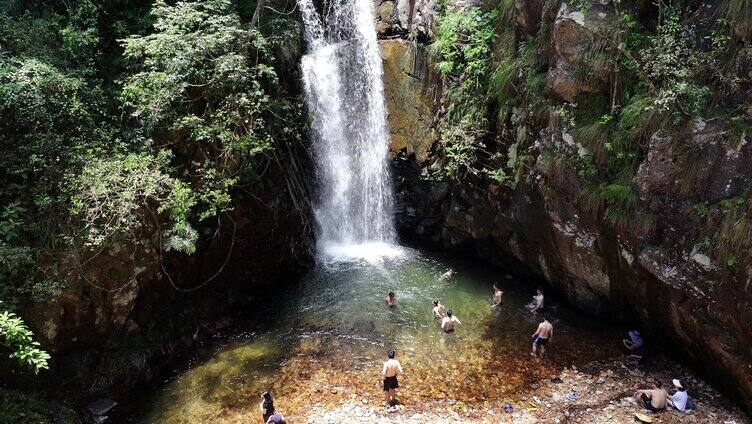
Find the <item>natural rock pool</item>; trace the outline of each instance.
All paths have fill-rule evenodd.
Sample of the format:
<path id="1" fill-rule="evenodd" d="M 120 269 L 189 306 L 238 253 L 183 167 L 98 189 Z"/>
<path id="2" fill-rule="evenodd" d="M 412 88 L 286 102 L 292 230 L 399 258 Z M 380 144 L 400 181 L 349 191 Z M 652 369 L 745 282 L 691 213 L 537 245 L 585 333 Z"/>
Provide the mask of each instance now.
<path id="1" fill-rule="evenodd" d="M 278 291 L 262 309 L 247 312 L 263 318 L 255 325 L 218 347 L 209 359 L 195 363 L 152 394 L 139 407 L 140 413 L 126 422 L 162 423 L 259 422 L 258 401 L 262 390 L 273 389 L 276 407 L 292 422 L 305 422 L 309 410 L 317 403 L 334 407 L 347 401 L 375 407 L 383 403 L 380 372 L 387 350 L 394 348 L 405 370 L 398 397 L 407 409 L 419 409 L 427 402 L 449 398 L 473 408 L 515 400 L 522 392 L 559 373 L 564 367 L 620 357 L 620 330 L 583 315 L 548 294 L 545 302 L 556 329 L 549 355 L 541 360 L 529 356 L 531 336 L 537 325 L 536 317 L 529 311 L 535 286 L 523 285 L 502 270 L 474 262 L 403 247 L 398 254 L 373 261 L 321 263 L 295 286 Z M 454 334 L 443 334 L 431 312 L 431 300 L 437 298 L 463 322 Z M 489 308 L 493 283 L 498 281 L 504 292 L 504 306 L 498 313 Z M 390 290 L 397 292 L 398 306 L 390 310 L 383 299 Z M 451 281 L 440 281 L 438 277 L 449 266 L 458 271 Z"/>

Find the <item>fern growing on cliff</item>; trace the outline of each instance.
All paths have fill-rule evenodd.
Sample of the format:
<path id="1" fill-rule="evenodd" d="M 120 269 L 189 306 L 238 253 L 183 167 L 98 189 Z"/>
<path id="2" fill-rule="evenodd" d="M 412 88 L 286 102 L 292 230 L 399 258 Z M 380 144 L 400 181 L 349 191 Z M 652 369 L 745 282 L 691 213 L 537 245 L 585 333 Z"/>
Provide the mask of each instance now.
<path id="1" fill-rule="evenodd" d="M 30 369 L 36 374 L 41 370 L 49 368 L 48 362 L 50 355 L 39 348 L 39 343 L 33 340 L 33 334 L 25 324 L 23 320 L 14 313 L 9 311 L 2 311 L 0 314 L 0 344 L 11 351 L 10 358 L 15 360 L 21 365 Z"/>
<path id="2" fill-rule="evenodd" d="M 641 237 L 647 237 L 652 234 L 655 224 L 652 214 L 641 205 L 635 189 L 629 185 L 615 183 L 611 184 L 600 184 L 586 186 L 578 198 L 578 202 L 586 213 L 597 219 L 602 219 L 609 223 L 617 232 L 623 233 L 632 232 Z"/>
<path id="3" fill-rule="evenodd" d="M 484 13 L 480 7 L 462 7 L 450 6 L 440 18 L 437 39 L 432 49 L 439 59 L 437 70 L 445 77 L 444 96 L 447 106 L 443 116 L 441 128 L 441 140 L 442 152 L 447 162 L 442 169 L 442 176 L 456 179 L 468 174 L 478 174 L 483 170 L 477 166 L 479 159 L 486 155 L 483 139 L 487 130 L 487 106 L 486 97 L 489 67 L 493 52 L 492 47 L 497 35 L 493 27 L 498 14 L 494 11 Z"/>

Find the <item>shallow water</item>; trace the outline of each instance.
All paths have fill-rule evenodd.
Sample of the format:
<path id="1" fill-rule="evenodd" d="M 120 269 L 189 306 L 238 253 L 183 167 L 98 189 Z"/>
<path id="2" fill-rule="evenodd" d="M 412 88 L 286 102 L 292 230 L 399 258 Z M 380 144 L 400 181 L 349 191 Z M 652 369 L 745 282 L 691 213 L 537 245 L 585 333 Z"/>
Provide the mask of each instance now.
<path id="1" fill-rule="evenodd" d="M 379 261 L 320 264 L 296 286 L 282 291 L 260 311 L 248 311 L 263 317 L 257 325 L 216 349 L 215 354 L 178 375 L 139 406 L 140 414 L 127 422 L 174 423 L 260 421 L 257 404 L 261 391 L 272 388 L 277 408 L 295 423 L 303 420 L 307 409 L 315 403 L 336 403 L 352 399 L 375 405 L 382 401 L 380 371 L 388 350 L 394 348 L 404 368 L 399 399 L 409 408 L 434 399 L 453 399 L 473 405 L 514 399 L 522 390 L 535 386 L 537 381 L 553 376 L 564 366 L 618 357 L 619 335 L 616 329 L 598 322 L 547 296 L 547 307 L 556 331 L 547 357 L 540 360 L 529 356 L 531 336 L 537 326 L 537 317 L 529 311 L 535 287 L 521 284 L 499 269 L 473 262 L 405 248 L 402 255 L 387 257 Z M 431 300 L 437 298 L 463 322 L 453 334 L 444 334 L 431 314 Z M 498 312 L 489 308 L 492 282 L 499 282 L 504 292 L 504 305 Z M 438 277 L 449 265 L 458 271 L 454 279 L 443 283 Z M 397 293 L 398 306 L 389 309 L 383 300 L 389 290 Z"/>

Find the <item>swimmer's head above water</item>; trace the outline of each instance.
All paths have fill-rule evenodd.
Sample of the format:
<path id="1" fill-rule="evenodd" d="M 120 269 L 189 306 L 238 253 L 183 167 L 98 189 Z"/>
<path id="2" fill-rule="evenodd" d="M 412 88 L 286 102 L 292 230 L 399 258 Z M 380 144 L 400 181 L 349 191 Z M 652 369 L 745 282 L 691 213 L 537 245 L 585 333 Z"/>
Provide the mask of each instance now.
<path id="1" fill-rule="evenodd" d="M 447 311 L 447 317 L 452 317 L 452 313 L 453 314 L 451 309 L 450 309 L 448 310 Z"/>
<path id="2" fill-rule="evenodd" d="M 395 349 L 394 351 L 393 349 L 388 351 L 387 355 L 389 359 L 394 359 L 394 358 L 396 354 Z"/>
<path id="3" fill-rule="evenodd" d="M 439 301 L 438 299 L 434 299 L 433 301 L 433 305 L 436 306 L 438 306 Z"/>

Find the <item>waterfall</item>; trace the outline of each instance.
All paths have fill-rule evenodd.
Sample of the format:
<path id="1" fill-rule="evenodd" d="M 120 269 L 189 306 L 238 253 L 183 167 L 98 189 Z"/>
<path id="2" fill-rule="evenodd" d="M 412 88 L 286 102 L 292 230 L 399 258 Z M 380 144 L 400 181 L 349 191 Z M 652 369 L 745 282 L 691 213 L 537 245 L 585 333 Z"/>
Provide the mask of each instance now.
<path id="1" fill-rule="evenodd" d="M 298 0 L 304 23 L 308 52 L 302 57 L 301 64 L 307 104 L 312 116 L 313 146 L 317 189 L 314 211 L 317 224 L 317 245 L 321 253 L 350 256 L 367 256 L 388 253 L 396 238 L 394 228 L 392 187 L 388 163 L 388 137 L 383 90 L 381 57 L 378 49 L 372 0 L 329 0 L 320 16 L 311 0 Z"/>

